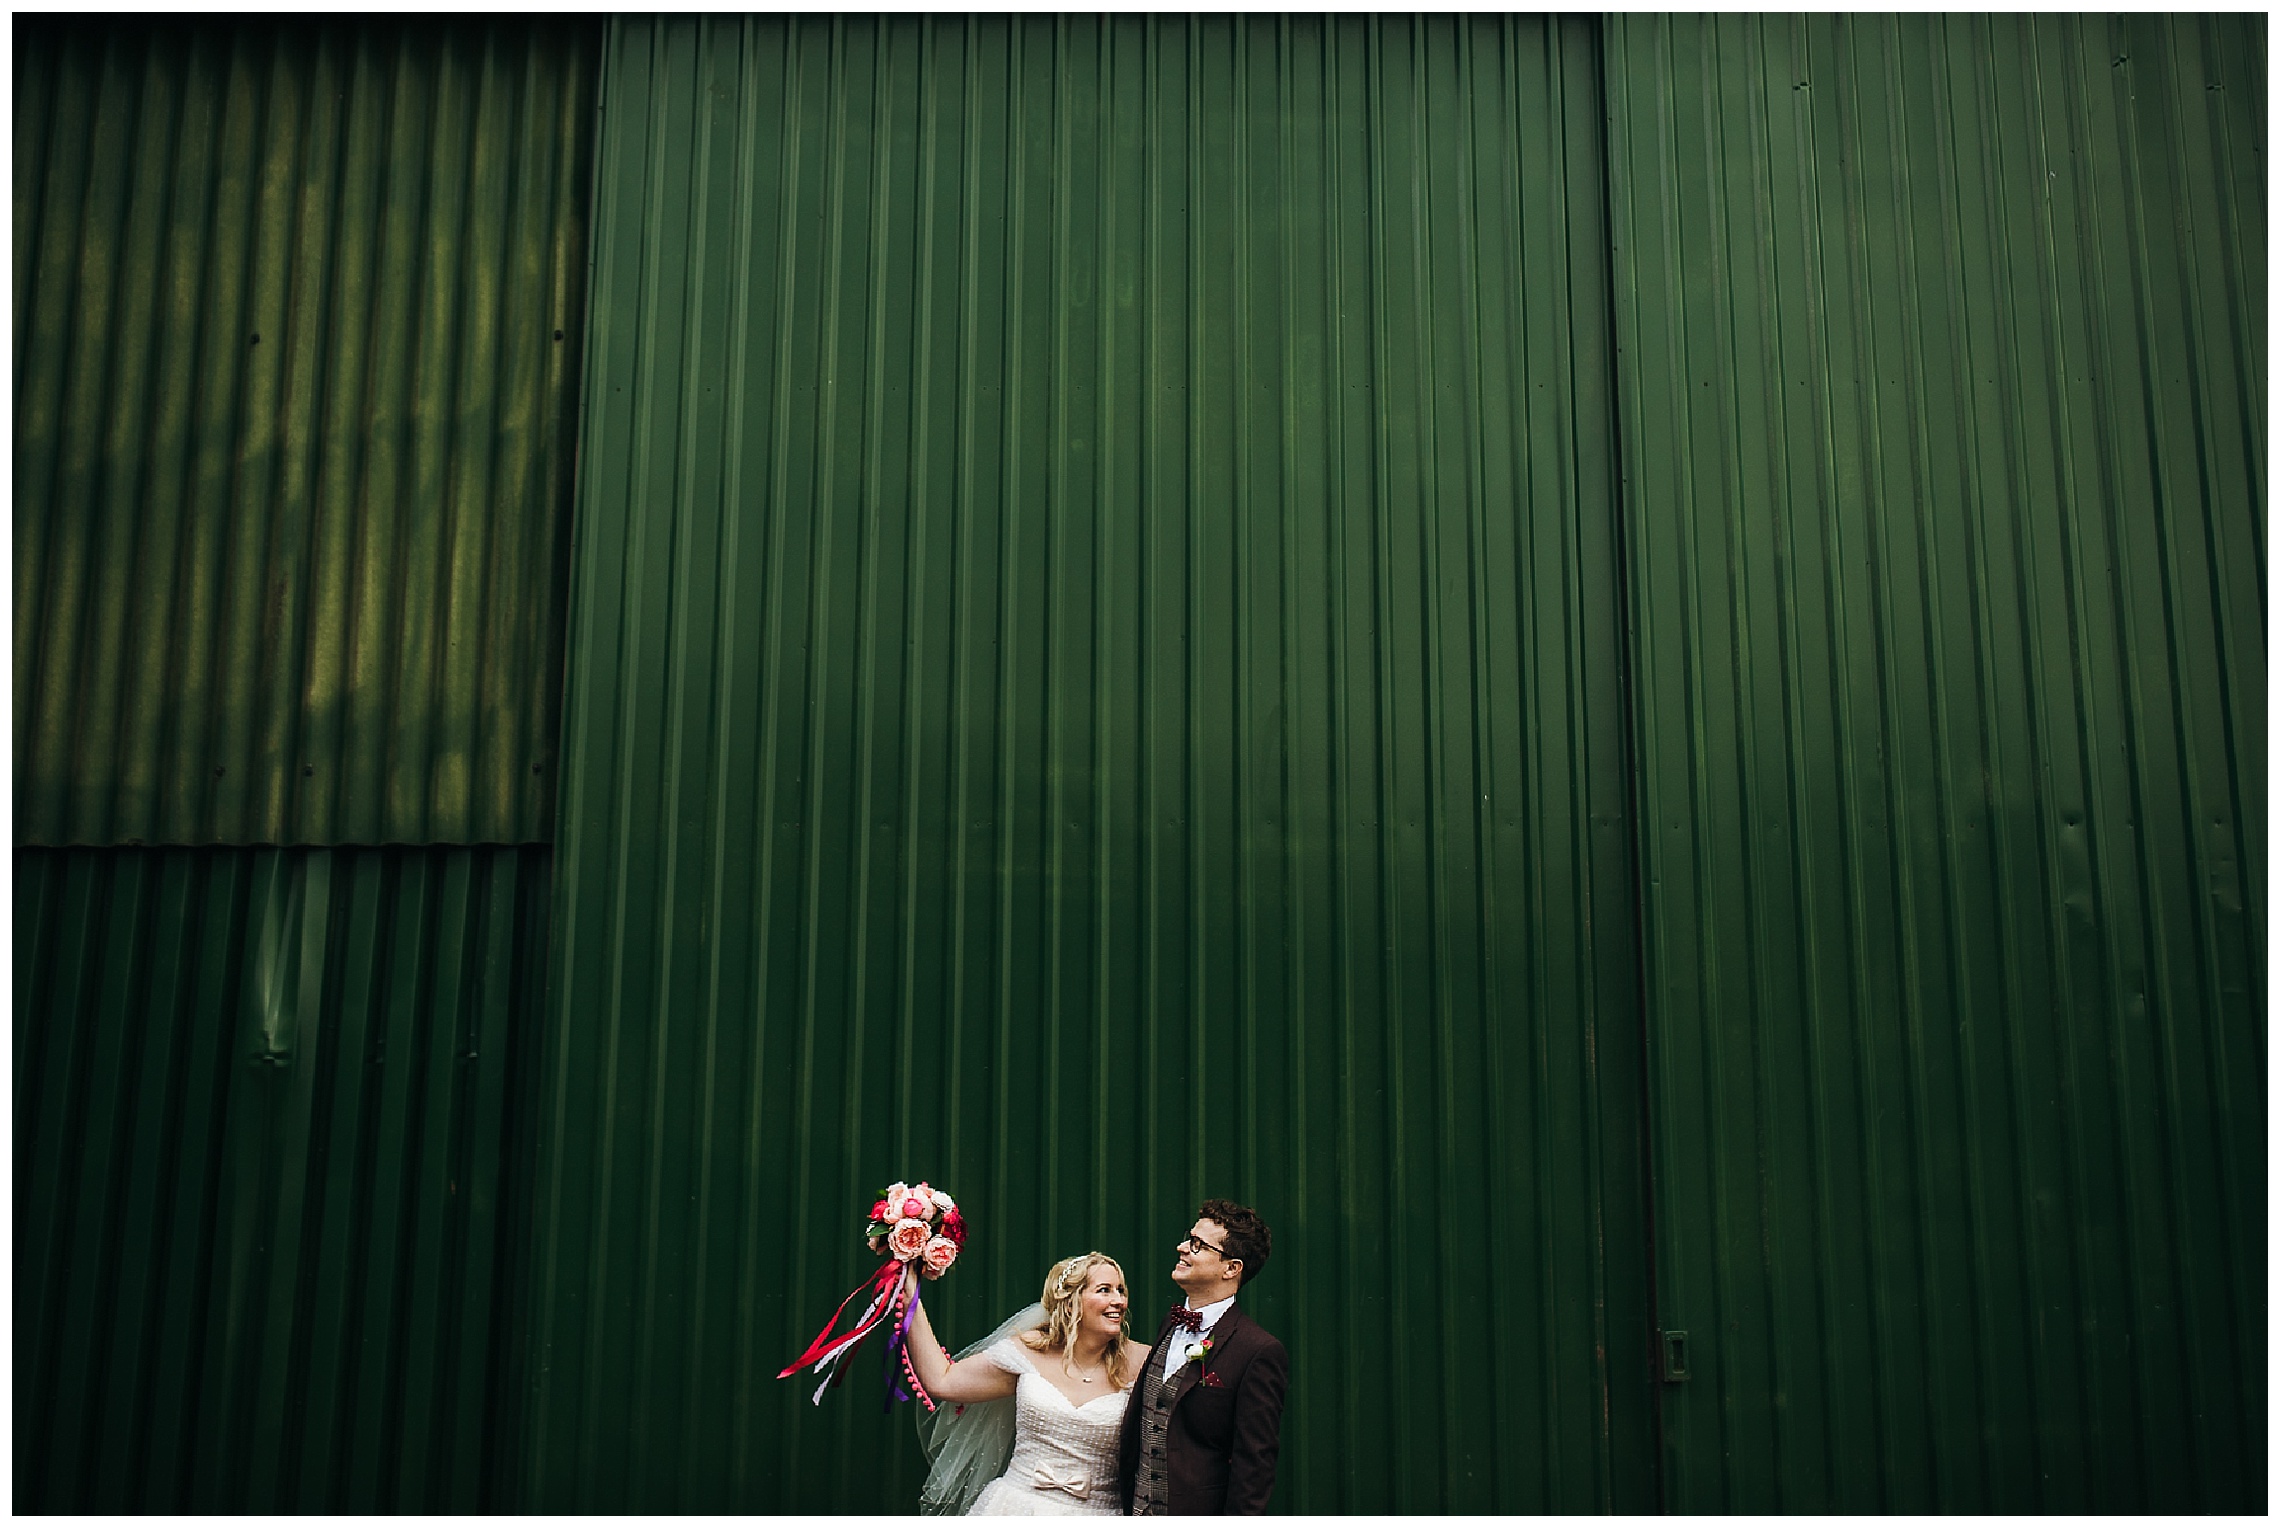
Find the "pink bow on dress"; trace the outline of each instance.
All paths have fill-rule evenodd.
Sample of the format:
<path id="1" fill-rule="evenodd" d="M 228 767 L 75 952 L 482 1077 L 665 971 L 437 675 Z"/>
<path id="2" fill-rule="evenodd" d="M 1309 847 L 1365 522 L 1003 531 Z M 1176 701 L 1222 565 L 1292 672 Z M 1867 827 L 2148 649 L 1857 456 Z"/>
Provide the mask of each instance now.
<path id="1" fill-rule="evenodd" d="M 1081 1469 L 1071 1469 L 1064 1475 L 1057 1474 L 1050 1464 L 1041 1464 L 1034 1471 L 1034 1486 L 1041 1490 L 1062 1490 L 1080 1500 L 1089 1499 L 1089 1473 Z"/>

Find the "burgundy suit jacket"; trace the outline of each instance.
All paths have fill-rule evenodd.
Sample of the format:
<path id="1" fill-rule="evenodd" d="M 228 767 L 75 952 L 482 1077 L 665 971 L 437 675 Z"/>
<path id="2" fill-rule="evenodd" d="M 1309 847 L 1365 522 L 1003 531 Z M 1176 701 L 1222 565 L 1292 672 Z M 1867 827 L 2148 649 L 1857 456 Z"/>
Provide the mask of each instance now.
<path id="1" fill-rule="evenodd" d="M 1191 1372 L 1173 1402 L 1168 1423 L 1168 1510 L 1173 1515 L 1262 1515 L 1274 1489 L 1281 1412 L 1287 1386 L 1288 1356 L 1281 1342 L 1245 1316 L 1239 1302 L 1222 1315 L 1210 1333 L 1212 1349 L 1197 1367 L 1213 1376 L 1214 1384 Z M 1120 1442 L 1119 1487 L 1123 1509 L 1131 1511 L 1142 1437 L 1143 1389 L 1137 1383 L 1125 1412 Z M 1161 1352 L 1172 1328 L 1168 1310 L 1156 1335 L 1154 1352 Z"/>

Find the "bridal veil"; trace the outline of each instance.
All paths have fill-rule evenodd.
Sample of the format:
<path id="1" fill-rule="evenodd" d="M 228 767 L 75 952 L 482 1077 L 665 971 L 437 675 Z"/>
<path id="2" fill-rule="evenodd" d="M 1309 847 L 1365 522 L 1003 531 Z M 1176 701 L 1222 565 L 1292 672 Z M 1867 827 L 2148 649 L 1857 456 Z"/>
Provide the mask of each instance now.
<path id="1" fill-rule="evenodd" d="M 925 1515 L 964 1515 L 985 1486 L 1004 1471 L 1013 1448 L 1016 1416 L 1013 1396 L 958 1406 L 942 1401 L 932 1413 L 920 1410 L 916 1424 L 931 1467 L 921 1492 L 919 1511 Z M 955 1360 L 964 1360 L 1017 1333 L 1045 1326 L 1043 1305 L 1033 1302 L 981 1339 L 956 1353 Z"/>

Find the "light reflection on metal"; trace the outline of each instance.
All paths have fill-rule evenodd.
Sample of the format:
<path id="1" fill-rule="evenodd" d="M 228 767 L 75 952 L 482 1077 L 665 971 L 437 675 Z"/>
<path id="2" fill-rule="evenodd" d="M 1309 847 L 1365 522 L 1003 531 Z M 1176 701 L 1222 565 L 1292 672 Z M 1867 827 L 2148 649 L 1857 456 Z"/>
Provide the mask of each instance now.
<path id="1" fill-rule="evenodd" d="M 550 838 L 598 29 L 591 24 L 370 19 L 300 27 L 272 21 L 48 17 L 17 25 L 14 206 L 15 802 L 18 844 L 520 842 Z"/>

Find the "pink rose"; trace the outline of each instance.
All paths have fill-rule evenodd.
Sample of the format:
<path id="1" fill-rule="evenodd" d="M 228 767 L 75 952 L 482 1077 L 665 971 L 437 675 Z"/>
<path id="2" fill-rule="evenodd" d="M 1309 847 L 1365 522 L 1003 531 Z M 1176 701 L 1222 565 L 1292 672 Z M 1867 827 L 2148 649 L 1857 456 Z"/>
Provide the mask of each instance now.
<path id="1" fill-rule="evenodd" d="M 936 1235 L 926 1243 L 922 1255 L 925 1270 L 932 1277 L 940 1277 L 956 1261 L 958 1254 L 958 1246 L 946 1237 Z"/>
<path id="2" fill-rule="evenodd" d="M 932 1191 L 931 1198 L 934 1205 L 937 1209 L 946 1212 L 955 1210 L 956 1206 L 951 1197 L 938 1189 Z"/>
<path id="3" fill-rule="evenodd" d="M 905 1197 L 896 1208 L 900 1219 L 926 1221 L 932 1218 L 933 1212 L 930 1200 L 913 1193 Z"/>
<path id="4" fill-rule="evenodd" d="M 896 1259 L 906 1262 L 924 1252 L 929 1240 L 929 1229 L 922 1220 L 906 1218 L 897 1223 L 888 1236 L 888 1244 Z"/>
<path id="5" fill-rule="evenodd" d="M 880 1222 L 888 1219 L 888 1208 L 885 1200 L 881 1199 L 872 1206 L 869 1217 L 873 1222 Z"/>

